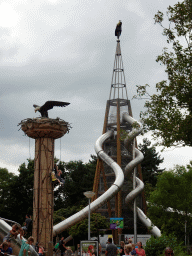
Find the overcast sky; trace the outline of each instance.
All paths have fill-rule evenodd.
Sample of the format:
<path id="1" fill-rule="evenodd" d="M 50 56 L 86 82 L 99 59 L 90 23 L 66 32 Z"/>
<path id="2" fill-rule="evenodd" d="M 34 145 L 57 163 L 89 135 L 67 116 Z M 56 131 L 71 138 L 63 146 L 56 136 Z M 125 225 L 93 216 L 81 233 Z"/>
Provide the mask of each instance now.
<path id="1" fill-rule="evenodd" d="M 127 85 L 128 95 L 131 102 L 134 118 L 139 120 L 139 113 L 143 108 L 143 102 L 131 99 L 136 93 L 136 84 L 150 84 L 152 91 L 156 83 L 166 78 L 163 67 L 155 61 L 157 55 L 161 54 L 163 48 L 166 44 L 166 38 L 162 36 L 162 28 L 154 23 L 153 17 L 159 9 L 164 12 L 169 5 L 173 5 L 178 1 L 172 0 L 86 0 L 82 1 L 74 0 L 7 0 L 0 3 L 0 84 L 1 99 L 0 104 L 1 109 L 0 118 L 0 167 L 5 167 L 12 172 L 16 172 L 21 163 L 26 162 L 26 158 L 34 158 L 34 140 L 27 138 L 17 125 L 20 121 L 27 118 L 33 118 L 39 116 L 33 109 L 33 104 L 41 105 L 48 100 L 66 101 L 71 103 L 67 108 L 55 108 L 48 113 L 51 118 L 59 117 L 72 124 L 72 130 L 62 138 L 55 141 L 56 150 L 54 155 L 63 161 L 77 160 L 88 161 L 91 154 L 95 154 L 94 149 L 95 142 L 102 132 L 106 103 L 109 95 L 116 45 L 116 39 L 114 32 L 117 22 L 122 19 L 121 48 Z M 167 151 L 161 155 L 165 158 L 163 167 L 171 168 L 176 164 L 188 164 L 192 153 L 190 148 Z"/>

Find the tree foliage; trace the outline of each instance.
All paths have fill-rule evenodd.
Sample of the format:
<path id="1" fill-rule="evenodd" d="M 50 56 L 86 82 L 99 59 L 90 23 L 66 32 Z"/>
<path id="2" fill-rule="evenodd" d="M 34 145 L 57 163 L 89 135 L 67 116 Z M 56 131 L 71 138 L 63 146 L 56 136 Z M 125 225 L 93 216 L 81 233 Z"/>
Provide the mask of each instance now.
<path id="1" fill-rule="evenodd" d="M 13 173 L 9 173 L 7 169 L 5 168 L 0 168 L 0 216 L 6 218 L 9 214 L 11 210 L 10 203 L 9 203 L 11 198 L 10 195 L 10 189 L 12 186 L 14 178 L 15 180 L 15 176 Z"/>
<path id="2" fill-rule="evenodd" d="M 9 172 L 5 169 L 1 169 L 0 174 L 0 183 L 1 187 L 0 198 L 0 216 L 20 223 L 22 224 L 25 220 L 25 216 L 27 213 L 32 215 L 33 203 L 33 188 L 34 166 L 34 160 L 28 160 L 27 167 L 25 163 L 21 164 L 18 170 L 20 175 L 15 175 Z"/>
<path id="3" fill-rule="evenodd" d="M 188 235 L 191 234 L 192 228 L 191 222 L 192 204 L 192 165 L 188 165 L 186 168 L 183 166 L 178 166 L 173 170 L 163 172 L 158 178 L 156 190 L 151 193 L 149 200 L 148 215 L 152 222 L 156 224 L 165 234 L 175 234 L 182 241 L 184 241 L 185 221 L 187 221 L 187 231 Z"/>
<path id="4" fill-rule="evenodd" d="M 142 86 L 137 86 L 137 96 L 142 98 L 144 95 L 149 97 L 145 104 L 147 111 L 140 113 L 145 126 L 146 130 L 152 130 L 154 139 L 156 139 L 158 144 L 167 147 L 181 145 L 192 145 L 192 64 L 192 4 L 191 0 L 185 0 L 167 8 L 167 16 L 169 24 L 169 28 L 163 27 L 164 15 L 162 12 L 158 11 L 154 18 L 155 22 L 159 24 L 163 29 L 163 35 L 167 37 L 168 48 L 164 48 L 162 54 L 158 56 L 156 60 L 160 65 L 164 65 L 168 79 L 160 82 L 156 84 L 156 94 L 150 95 L 147 90 L 148 85 Z"/>
<path id="5" fill-rule="evenodd" d="M 145 250 L 147 256 L 154 256 L 165 255 L 165 248 L 167 247 L 171 247 L 174 251 L 174 255 L 180 255 L 178 256 L 184 255 L 182 252 L 182 248 L 181 244 L 179 244 L 177 239 L 175 236 L 171 235 L 167 236 L 163 235 L 160 237 L 156 238 L 152 236 L 146 243 Z"/>
<path id="6" fill-rule="evenodd" d="M 104 229 L 109 228 L 109 224 L 106 219 L 105 217 L 98 213 L 95 213 L 91 214 L 90 222 L 90 226 L 91 236 L 98 236 L 99 232 L 101 234 L 99 231 L 99 229 Z M 81 240 L 86 239 L 87 239 L 88 231 L 88 221 L 89 220 L 85 219 L 71 227 L 69 231 L 69 234 L 74 237 L 81 239 Z"/>
<path id="7" fill-rule="evenodd" d="M 142 172 L 143 180 L 145 184 L 147 183 L 151 184 L 152 187 L 155 187 L 157 182 L 158 175 L 162 173 L 164 169 L 160 169 L 159 166 L 163 161 L 164 159 L 159 156 L 159 153 L 156 152 L 156 148 L 153 146 L 150 147 L 151 143 L 147 138 L 143 139 L 143 143 L 138 145 L 139 150 L 143 153 L 144 157 L 143 161 L 141 163 Z"/>
<path id="8" fill-rule="evenodd" d="M 54 201 L 55 203 L 54 208 L 55 212 L 54 217 L 54 224 L 55 224 L 70 216 L 78 211 L 88 203 L 86 198 L 83 194 L 84 191 L 92 190 L 95 170 L 96 166 L 96 157 L 91 155 L 91 159 L 88 163 L 84 163 L 81 161 L 72 161 L 67 163 L 63 162 L 58 163 L 60 169 L 63 171 L 62 176 L 66 181 L 64 186 L 60 186 L 54 193 Z M 20 223 L 21 224 L 24 222 L 26 213 L 33 215 L 33 193 L 34 171 L 34 160 L 28 159 L 28 164 L 22 163 L 18 169 L 19 175 L 15 175 L 4 168 L 0 168 L 0 217 L 12 220 Z M 54 160 L 58 161 L 57 159 Z"/>
<path id="9" fill-rule="evenodd" d="M 91 156 L 91 161 L 90 159 L 88 163 L 84 163 L 81 161 L 72 161 L 65 163 L 66 162 L 61 162 L 59 163 L 59 167 L 63 172 L 63 176 L 65 180 L 65 183 L 63 187 L 61 186 L 55 193 L 55 210 L 57 210 L 61 208 L 66 208 L 70 207 L 74 209 L 74 206 L 78 208 L 79 208 L 83 205 L 84 207 L 87 203 L 87 199 L 84 195 L 83 192 L 87 191 L 91 191 L 93 186 L 94 177 L 96 166 L 96 158 L 95 156 Z"/>

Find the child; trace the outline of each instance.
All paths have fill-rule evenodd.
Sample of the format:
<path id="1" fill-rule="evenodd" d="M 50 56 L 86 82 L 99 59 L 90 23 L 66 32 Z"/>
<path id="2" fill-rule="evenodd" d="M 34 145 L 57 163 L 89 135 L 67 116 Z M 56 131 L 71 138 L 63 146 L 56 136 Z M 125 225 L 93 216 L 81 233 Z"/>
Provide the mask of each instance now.
<path id="1" fill-rule="evenodd" d="M 10 254 L 8 255 L 12 255 L 12 249 L 13 248 L 9 247 L 9 243 L 7 242 L 3 242 L 2 245 L 2 249 L 0 251 L 1 252 L 5 254 L 5 255 Z"/>
<path id="2" fill-rule="evenodd" d="M 63 178 L 61 176 L 62 172 L 63 171 L 59 170 L 58 169 L 57 174 L 56 176 L 59 181 L 60 186 L 61 185 L 64 185 L 64 181 L 65 182 Z"/>
<path id="3" fill-rule="evenodd" d="M 132 248 L 131 255 L 136 255 L 135 244 L 132 244 Z"/>
<path id="4" fill-rule="evenodd" d="M 125 245 L 124 249 L 124 253 L 126 253 L 123 255 L 131 255 L 132 248 L 132 244 L 130 242 L 129 244 Z"/>
<path id="5" fill-rule="evenodd" d="M 44 252 L 44 250 L 43 243 L 39 243 L 39 251 L 38 252 L 39 256 L 43 256 Z"/>
<path id="6" fill-rule="evenodd" d="M 61 178 L 62 171 L 60 170 L 58 170 L 58 166 L 55 164 L 54 163 L 54 168 L 51 175 L 52 177 L 52 181 L 56 186 L 56 184 L 63 185 L 64 183 L 64 179 Z"/>
<path id="7" fill-rule="evenodd" d="M 124 241 L 121 241 L 120 244 L 120 249 L 119 253 L 120 251 L 120 256 L 123 256 L 124 254 L 124 248 L 125 244 Z"/>
<path id="8" fill-rule="evenodd" d="M 3 242 L 10 242 L 12 238 L 15 238 L 16 240 L 18 233 L 19 235 L 20 230 L 19 232 L 20 228 L 19 225 L 15 224 L 12 226 L 12 228 L 8 233 L 3 239 Z"/>
<path id="9" fill-rule="evenodd" d="M 35 246 L 35 250 L 38 254 L 39 248 L 39 244 L 40 243 L 36 242 Z"/>
<path id="10" fill-rule="evenodd" d="M 30 245 L 32 245 L 34 241 L 34 239 L 31 235 L 28 239 L 27 242 L 23 239 L 22 234 L 23 234 L 21 230 L 20 234 L 20 238 L 22 241 L 21 248 L 18 256 L 28 256 L 28 251 L 30 247 Z"/>
<path id="11" fill-rule="evenodd" d="M 73 254 L 73 250 L 72 252 L 71 247 L 67 247 L 67 250 L 65 254 L 68 256 L 71 256 Z"/>

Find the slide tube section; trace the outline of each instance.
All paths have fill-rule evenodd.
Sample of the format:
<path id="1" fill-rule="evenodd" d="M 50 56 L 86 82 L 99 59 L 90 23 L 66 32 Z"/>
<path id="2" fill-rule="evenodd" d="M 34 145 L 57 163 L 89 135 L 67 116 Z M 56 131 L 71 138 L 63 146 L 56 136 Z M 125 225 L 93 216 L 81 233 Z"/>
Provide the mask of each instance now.
<path id="1" fill-rule="evenodd" d="M 105 140 L 106 140 L 112 136 L 113 136 L 114 132 L 110 130 L 98 138 L 95 145 L 95 150 L 99 157 L 108 165 L 112 168 L 115 174 L 116 178 L 114 182 L 108 190 L 98 198 L 90 204 L 90 211 L 93 212 L 100 207 L 117 194 L 123 184 L 124 180 L 124 175 L 122 170 L 118 164 L 103 151 L 102 146 Z M 80 221 L 88 217 L 89 206 L 87 206 L 87 207 L 61 222 L 53 227 L 53 235 L 55 236 L 60 233 L 64 230 L 70 227 Z"/>
<path id="2" fill-rule="evenodd" d="M 132 130 L 125 139 L 124 142 L 125 147 L 127 148 L 130 142 L 137 136 L 141 133 L 142 129 L 142 124 L 134 119 L 134 118 L 128 115 L 128 113 L 123 113 L 123 121 L 127 122 L 131 125 L 134 126 Z M 161 236 L 161 232 L 158 227 L 154 226 L 151 221 L 138 206 L 137 209 L 137 214 L 142 223 L 147 227 L 154 236 L 159 237 Z M 126 197 L 125 199 L 125 203 L 133 210 L 130 203 L 143 191 L 144 187 L 144 183 L 137 177 L 136 178 L 136 188 L 129 193 Z M 136 166 L 140 163 L 142 162 L 143 158 L 144 158 L 142 153 L 136 148 L 135 149 L 135 159 L 129 163 L 128 164 L 125 168 L 125 173 L 124 171 L 125 176 L 128 176 L 134 168 Z"/>

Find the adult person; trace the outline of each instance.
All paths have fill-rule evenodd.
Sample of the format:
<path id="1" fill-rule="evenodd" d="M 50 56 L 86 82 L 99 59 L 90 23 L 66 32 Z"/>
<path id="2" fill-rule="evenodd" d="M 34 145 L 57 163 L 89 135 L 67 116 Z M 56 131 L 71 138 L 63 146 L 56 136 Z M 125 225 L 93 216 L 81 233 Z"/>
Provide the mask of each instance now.
<path id="1" fill-rule="evenodd" d="M 26 227 L 26 231 L 28 235 L 31 235 L 32 233 L 32 220 L 29 214 L 26 214 L 26 220 L 25 218 Z"/>
<path id="2" fill-rule="evenodd" d="M 77 244 L 77 255 L 80 256 L 80 244 Z"/>
<path id="3" fill-rule="evenodd" d="M 138 242 L 137 243 L 138 248 L 135 248 L 137 255 L 146 256 L 145 251 L 142 247 L 142 243 L 140 241 Z"/>
<path id="4" fill-rule="evenodd" d="M 62 256 L 66 253 L 65 252 L 67 249 L 65 245 L 64 237 L 63 236 L 59 242 L 59 248 L 61 252 L 61 256 Z"/>
<path id="5" fill-rule="evenodd" d="M 173 254 L 173 249 L 172 251 L 171 247 L 166 247 L 165 250 L 165 256 L 172 256 Z"/>
<path id="6" fill-rule="evenodd" d="M 102 247 L 100 243 L 99 244 L 99 255 L 100 255 L 102 251 Z"/>
<path id="7" fill-rule="evenodd" d="M 125 244 L 124 241 L 121 241 L 120 244 L 120 248 L 119 253 L 120 251 L 120 256 L 123 256 L 124 254 L 124 248 Z"/>
<path id="8" fill-rule="evenodd" d="M 112 244 L 112 238 L 108 238 L 108 243 L 105 253 L 106 256 L 113 256 L 117 255 L 118 251 L 117 246 L 114 244 Z"/>

